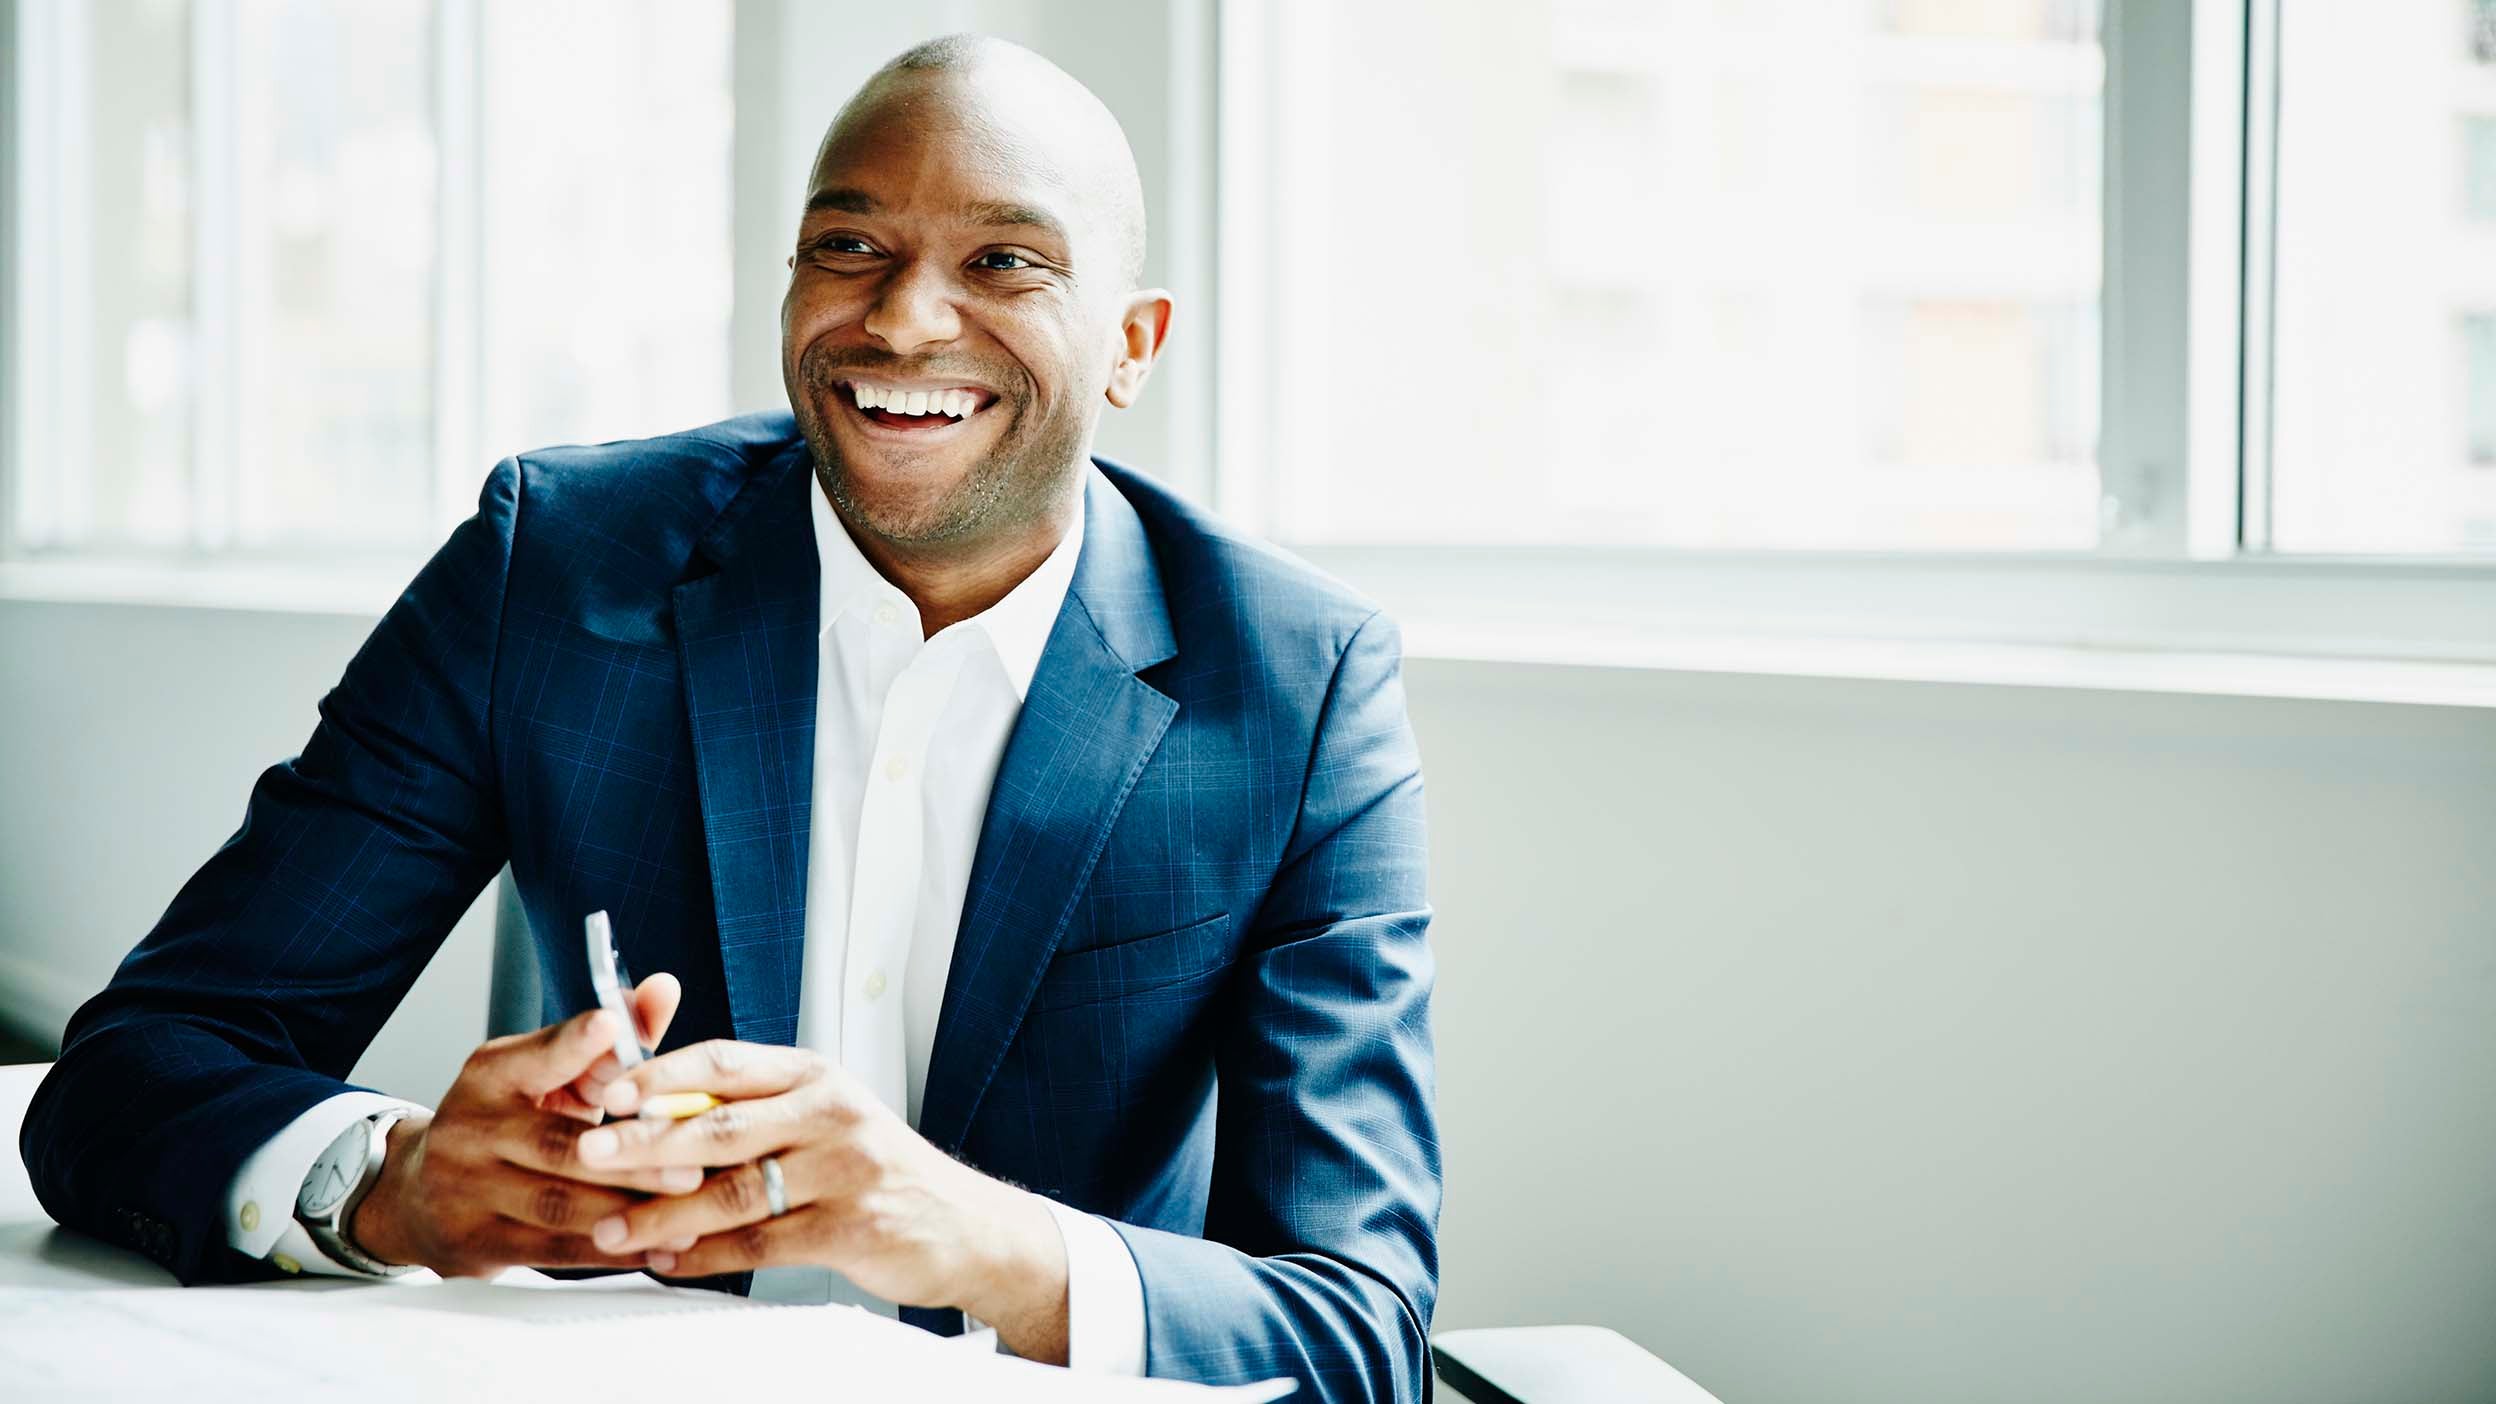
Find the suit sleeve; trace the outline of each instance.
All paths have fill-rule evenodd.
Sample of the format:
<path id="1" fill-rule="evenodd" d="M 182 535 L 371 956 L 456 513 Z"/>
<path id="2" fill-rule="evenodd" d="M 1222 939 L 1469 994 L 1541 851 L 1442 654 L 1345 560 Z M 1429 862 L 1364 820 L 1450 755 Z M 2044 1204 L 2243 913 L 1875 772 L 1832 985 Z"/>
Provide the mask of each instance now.
<path id="1" fill-rule="evenodd" d="M 490 696 L 522 479 L 518 460 L 505 460 L 486 480 L 477 514 L 459 526 L 380 622 L 319 706 L 319 722 L 300 755 L 266 770 L 253 788 L 240 829 L 198 870 L 105 987 L 69 1020 L 62 1055 L 36 1092 L 21 1130 L 21 1149 L 40 1202 L 58 1222 L 146 1252 L 188 1284 L 275 1276 L 274 1268 L 231 1246 L 225 1197 L 248 1157 L 312 1106 L 351 1088 L 343 1081 L 454 924 L 506 858 L 489 731 Z"/>
<path id="2" fill-rule="evenodd" d="M 1426 1337 L 1437 1286 L 1436 1228 L 1442 1190 L 1428 1005 L 1435 967 L 1425 939 L 1429 918 L 1421 773 L 1400 682 L 1400 645 L 1392 622 L 1373 614 L 1340 655 L 1321 715 L 1296 831 L 1242 952 L 1216 1038 L 1218 1108 L 1212 1180 L 1203 1238 L 1116 1223 L 1137 1262 L 1145 1293 L 1148 1373 L 1223 1384 L 1290 1375 L 1319 1400 L 1421 1400 L 1430 1388 Z"/>

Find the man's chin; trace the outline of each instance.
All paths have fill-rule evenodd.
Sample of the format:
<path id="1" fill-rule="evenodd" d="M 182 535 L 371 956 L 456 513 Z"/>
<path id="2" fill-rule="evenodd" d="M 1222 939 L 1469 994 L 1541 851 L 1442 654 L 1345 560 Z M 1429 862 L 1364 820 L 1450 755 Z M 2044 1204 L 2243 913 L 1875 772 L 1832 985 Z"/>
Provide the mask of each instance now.
<path id="1" fill-rule="evenodd" d="M 947 461 L 953 455 L 898 456 L 860 453 L 844 442 L 827 470 L 833 500 L 851 526 L 897 544 L 934 543 L 959 536 L 972 526 L 981 506 L 978 464 Z"/>
<path id="2" fill-rule="evenodd" d="M 976 479 L 981 458 L 975 453 L 931 447 L 924 450 L 869 441 L 843 425 L 805 425 L 818 469 L 845 517 L 884 536 L 908 540 L 926 530 L 937 529 Z"/>
<path id="3" fill-rule="evenodd" d="M 939 493 L 863 490 L 855 477 L 841 484 L 834 497 L 853 528 L 861 528 L 882 540 L 901 545 L 926 545 L 945 541 L 963 535 L 972 517 L 959 492 Z"/>

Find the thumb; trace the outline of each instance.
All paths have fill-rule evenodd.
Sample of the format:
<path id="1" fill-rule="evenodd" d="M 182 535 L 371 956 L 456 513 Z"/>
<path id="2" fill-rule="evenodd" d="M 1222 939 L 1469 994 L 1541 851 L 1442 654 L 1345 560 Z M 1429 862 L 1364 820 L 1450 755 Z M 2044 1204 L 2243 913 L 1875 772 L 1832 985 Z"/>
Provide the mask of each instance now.
<path id="1" fill-rule="evenodd" d="M 470 1074 L 498 1090 L 534 1098 L 574 1080 L 603 1054 L 613 1051 L 617 1020 L 605 1011 L 594 1009 L 534 1032 L 513 1035 L 486 1043 L 470 1061 Z"/>
<path id="2" fill-rule="evenodd" d="M 645 1047 L 654 1049 L 659 1046 L 681 1003 L 682 992 L 680 982 L 671 974 L 660 972 L 646 976 L 634 990 L 631 1000 L 641 1032 L 641 1040 Z"/>

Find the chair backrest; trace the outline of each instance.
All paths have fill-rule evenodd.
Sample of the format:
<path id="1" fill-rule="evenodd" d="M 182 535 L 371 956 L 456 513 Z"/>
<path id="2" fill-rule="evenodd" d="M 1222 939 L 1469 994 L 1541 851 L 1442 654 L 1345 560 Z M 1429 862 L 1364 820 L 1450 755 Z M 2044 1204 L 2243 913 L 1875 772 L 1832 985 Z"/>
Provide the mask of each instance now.
<path id="1" fill-rule="evenodd" d="M 544 1025 L 542 981 L 537 946 L 508 867 L 496 880 L 495 922 L 488 1006 L 487 1038 L 534 1030 Z"/>

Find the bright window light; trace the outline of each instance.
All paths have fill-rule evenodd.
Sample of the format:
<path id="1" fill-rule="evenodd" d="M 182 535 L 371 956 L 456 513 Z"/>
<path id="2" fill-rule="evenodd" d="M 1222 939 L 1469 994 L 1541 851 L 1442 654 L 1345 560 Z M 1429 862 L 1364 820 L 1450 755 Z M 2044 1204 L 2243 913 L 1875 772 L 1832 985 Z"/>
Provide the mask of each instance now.
<path id="1" fill-rule="evenodd" d="M 227 4 L 24 0 L 16 9 L 24 140 L 16 145 L 20 301 L 11 526 L 20 551 L 309 557 L 426 548 L 467 508 L 493 459 L 524 448 L 667 432 L 728 413 L 732 8 L 728 0 L 244 0 Z"/>
<path id="2" fill-rule="evenodd" d="M 1431 0 L 1305 3 L 1284 5 L 1273 50 L 1275 197 L 1268 211 L 1275 251 L 1272 528 L 1290 541 L 1899 548 L 2092 548 L 2100 531 L 2097 459 L 2103 57 L 2093 2 L 1904 0 L 1867 4 L 1531 0 L 1476 8 L 1454 25 Z"/>
<path id="3" fill-rule="evenodd" d="M 2342 553 L 2496 552 L 2496 5 L 2475 0 L 2389 5 L 2284 5 L 2279 23 L 2273 511 L 2274 544 L 2279 550 Z"/>

